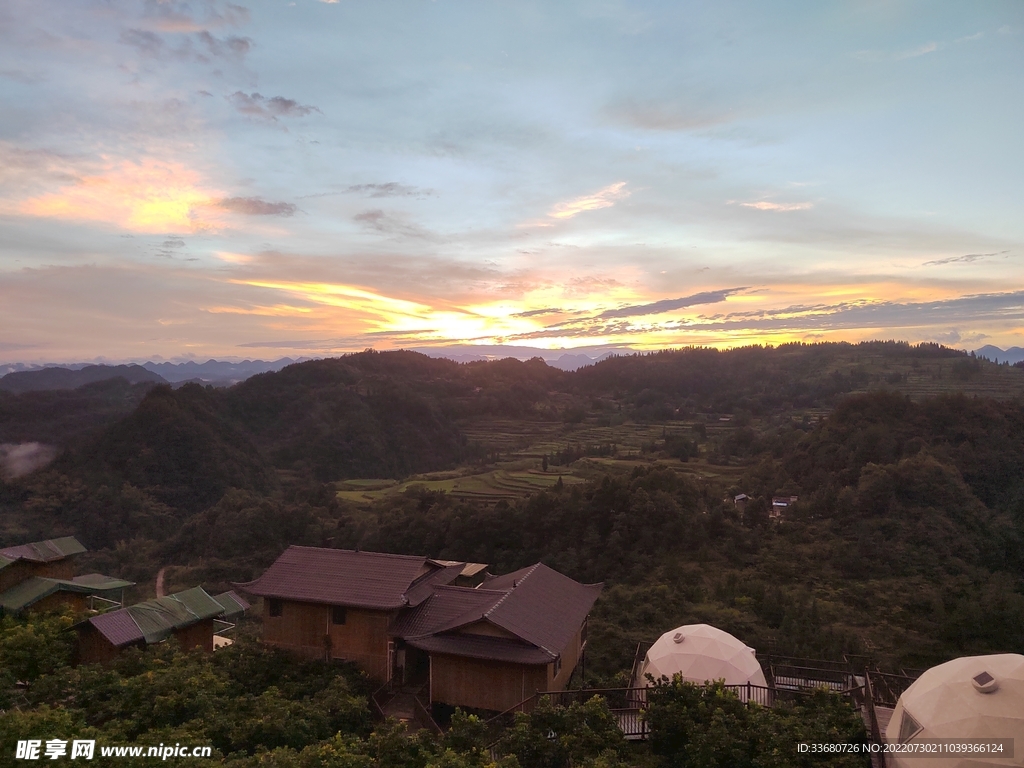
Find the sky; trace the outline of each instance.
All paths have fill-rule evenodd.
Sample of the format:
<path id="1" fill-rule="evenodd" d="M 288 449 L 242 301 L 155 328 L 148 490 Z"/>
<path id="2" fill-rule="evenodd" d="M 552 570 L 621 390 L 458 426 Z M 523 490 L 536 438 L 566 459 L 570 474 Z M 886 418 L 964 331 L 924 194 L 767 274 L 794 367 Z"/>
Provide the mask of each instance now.
<path id="1" fill-rule="evenodd" d="M 584 350 L 881 339 L 938 342 L 960 348 L 1024 346 L 1024 2 L 640 2 L 416 1 L 6 0 L 0 5 L 0 362 L 324 356 L 359 350 L 494 344 Z"/>

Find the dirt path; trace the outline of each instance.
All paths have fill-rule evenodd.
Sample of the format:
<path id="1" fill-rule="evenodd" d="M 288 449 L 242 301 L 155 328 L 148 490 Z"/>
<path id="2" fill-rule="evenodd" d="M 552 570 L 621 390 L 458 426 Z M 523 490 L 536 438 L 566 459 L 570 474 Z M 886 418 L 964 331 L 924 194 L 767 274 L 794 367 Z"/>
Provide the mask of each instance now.
<path id="1" fill-rule="evenodd" d="M 164 580 L 165 572 L 166 568 L 161 568 L 158 573 L 156 579 L 156 597 L 160 598 L 164 596 Z"/>

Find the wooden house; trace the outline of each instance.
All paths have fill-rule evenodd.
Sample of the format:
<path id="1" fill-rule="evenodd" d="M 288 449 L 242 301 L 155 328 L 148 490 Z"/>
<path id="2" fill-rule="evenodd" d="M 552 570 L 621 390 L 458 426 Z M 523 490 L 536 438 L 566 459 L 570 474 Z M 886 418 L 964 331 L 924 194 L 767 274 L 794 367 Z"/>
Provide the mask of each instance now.
<path id="1" fill-rule="evenodd" d="M 263 598 L 264 642 L 310 657 L 353 661 L 373 679 L 425 690 L 430 702 L 497 711 L 514 706 L 541 690 L 564 689 L 585 648 L 587 616 L 603 585 L 582 585 L 539 563 L 506 576 L 489 577 L 476 587 L 458 585 L 467 564 L 419 557 L 291 546 L 258 580 L 236 586 Z M 482 569 L 470 568 L 474 578 Z"/>
<path id="2" fill-rule="evenodd" d="M 587 617 L 603 586 L 580 584 L 540 563 L 506 575 L 490 578 L 477 588 L 440 586 L 418 607 L 401 615 L 390 631 L 396 642 L 396 671 L 405 683 L 426 683 L 432 703 L 504 712 L 537 692 L 563 690 L 582 658 L 586 644 Z"/>
<path id="3" fill-rule="evenodd" d="M 134 583 L 97 574 L 75 576 L 74 556 L 87 550 L 72 536 L 0 549 L 0 613 L 55 610 L 68 606 L 77 611 L 84 611 L 98 601 L 108 606 L 123 603 L 123 590 Z"/>
<path id="4" fill-rule="evenodd" d="M 94 616 L 73 626 L 78 635 L 75 661 L 80 664 L 105 663 L 113 660 L 125 648 L 140 647 L 174 638 L 186 649 L 199 648 L 212 653 L 214 646 L 213 638 L 216 621 L 234 618 L 248 608 L 248 604 L 232 591 L 213 597 L 199 587 Z"/>
<path id="5" fill-rule="evenodd" d="M 446 564 L 423 557 L 295 546 L 290 546 L 258 580 L 235 586 L 263 599 L 263 642 L 312 658 L 348 660 L 355 663 L 373 679 L 383 681 L 390 679 L 391 641 L 388 630 L 400 611 L 416 606 L 431 595 L 434 586 L 454 582 L 463 571 L 465 563 Z"/>

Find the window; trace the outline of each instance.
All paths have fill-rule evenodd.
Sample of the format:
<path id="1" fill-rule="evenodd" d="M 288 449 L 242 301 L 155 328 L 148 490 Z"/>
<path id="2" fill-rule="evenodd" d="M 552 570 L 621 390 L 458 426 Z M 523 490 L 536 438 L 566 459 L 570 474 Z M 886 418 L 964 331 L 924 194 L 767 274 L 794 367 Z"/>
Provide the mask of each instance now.
<path id="1" fill-rule="evenodd" d="M 562 661 L 560 655 L 554 662 L 554 669 L 553 673 L 556 677 L 560 673 L 562 665 Z"/>
<path id="2" fill-rule="evenodd" d="M 279 599 L 268 599 L 268 612 L 270 617 L 281 617 L 283 614 L 283 602 Z"/>
<path id="3" fill-rule="evenodd" d="M 332 606 L 332 624 L 337 625 L 343 625 L 346 623 L 347 615 L 346 608 L 343 606 Z"/>
<path id="4" fill-rule="evenodd" d="M 923 729 L 918 722 L 904 709 L 903 715 L 898 738 L 898 743 L 902 744 L 906 743 Z"/>

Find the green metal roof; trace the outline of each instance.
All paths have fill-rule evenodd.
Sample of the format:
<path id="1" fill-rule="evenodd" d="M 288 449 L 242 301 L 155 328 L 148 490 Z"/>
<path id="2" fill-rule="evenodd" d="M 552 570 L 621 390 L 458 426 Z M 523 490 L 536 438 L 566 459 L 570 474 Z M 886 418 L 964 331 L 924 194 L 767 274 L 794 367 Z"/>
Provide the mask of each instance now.
<path id="1" fill-rule="evenodd" d="M 85 547 L 75 538 L 71 536 L 14 546 L 0 548 L 0 569 L 5 567 L 19 560 L 26 560 L 34 562 L 49 562 L 87 551 Z"/>
<path id="2" fill-rule="evenodd" d="M 199 586 L 172 595 L 150 600 L 89 619 L 85 623 L 90 623 L 118 647 L 142 639 L 148 644 L 160 642 L 170 637 L 173 632 L 206 619 L 225 616 L 229 608 L 213 598 Z M 231 609 L 239 608 L 239 614 L 244 608 L 238 600 Z"/>
<path id="3" fill-rule="evenodd" d="M 124 609 L 129 612 L 142 632 L 147 643 L 159 642 L 167 638 L 174 631 L 188 626 L 202 620 L 222 615 L 225 609 L 201 588 L 197 587 L 176 594 L 144 602 Z"/>
<path id="4" fill-rule="evenodd" d="M 59 591 L 87 594 L 98 594 L 133 586 L 133 582 L 121 580 L 99 574 L 89 574 L 69 580 L 40 577 L 30 577 L 0 594 L 0 607 L 6 612 L 18 612 L 46 597 Z"/>
<path id="5" fill-rule="evenodd" d="M 224 609 L 223 619 L 234 619 L 244 614 L 244 611 L 248 609 L 249 604 L 233 591 L 228 591 L 215 596 L 213 599 L 219 603 Z"/>

